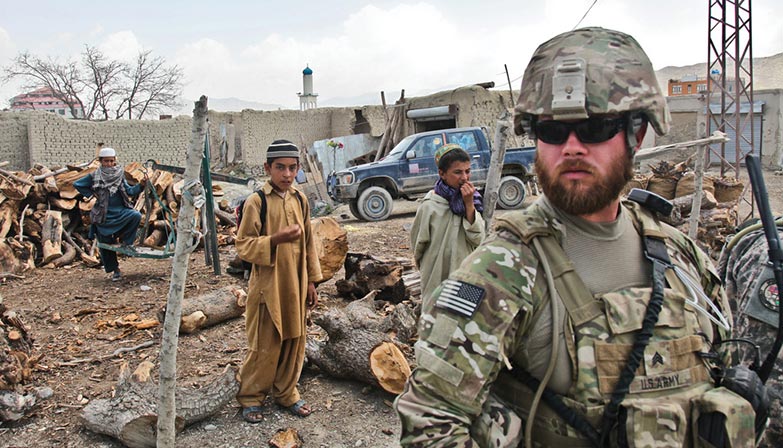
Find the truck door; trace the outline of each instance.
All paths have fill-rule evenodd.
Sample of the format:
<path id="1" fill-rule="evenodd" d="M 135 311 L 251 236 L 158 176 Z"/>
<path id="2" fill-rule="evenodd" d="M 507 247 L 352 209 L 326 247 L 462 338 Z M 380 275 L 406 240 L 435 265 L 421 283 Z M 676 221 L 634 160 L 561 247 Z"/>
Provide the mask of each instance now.
<path id="1" fill-rule="evenodd" d="M 481 147 L 477 140 L 475 131 L 471 130 L 467 131 L 453 132 L 446 133 L 447 143 L 454 143 L 460 145 L 471 157 L 471 182 L 478 187 L 482 187 L 486 182 L 488 170 L 491 154 L 486 151 L 481 151 Z"/>
<path id="2" fill-rule="evenodd" d="M 402 164 L 401 171 L 401 181 L 403 190 L 405 194 L 415 194 L 427 192 L 428 190 L 432 189 L 439 177 L 437 167 L 434 160 L 435 150 L 444 144 L 443 134 L 437 134 L 419 137 L 409 148 L 403 158 L 408 162 Z"/>

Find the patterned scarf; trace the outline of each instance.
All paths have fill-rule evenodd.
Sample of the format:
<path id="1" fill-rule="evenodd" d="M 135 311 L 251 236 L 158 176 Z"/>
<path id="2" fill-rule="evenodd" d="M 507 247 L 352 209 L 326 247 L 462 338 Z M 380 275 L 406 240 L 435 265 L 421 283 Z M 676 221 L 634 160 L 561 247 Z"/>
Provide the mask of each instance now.
<path id="1" fill-rule="evenodd" d="M 93 190 L 97 191 L 101 189 L 108 189 L 110 195 L 115 195 L 122 183 L 124 176 L 124 171 L 121 165 L 116 165 L 112 167 L 100 167 L 93 175 Z"/>
<path id="2" fill-rule="evenodd" d="M 450 209 L 453 213 L 459 216 L 466 217 L 466 212 L 465 205 L 460 190 L 451 187 L 439 178 L 435 185 L 434 189 L 435 193 L 448 200 Z M 482 198 L 479 192 L 475 190 L 473 198 L 474 204 L 476 209 L 479 213 L 483 212 Z"/>

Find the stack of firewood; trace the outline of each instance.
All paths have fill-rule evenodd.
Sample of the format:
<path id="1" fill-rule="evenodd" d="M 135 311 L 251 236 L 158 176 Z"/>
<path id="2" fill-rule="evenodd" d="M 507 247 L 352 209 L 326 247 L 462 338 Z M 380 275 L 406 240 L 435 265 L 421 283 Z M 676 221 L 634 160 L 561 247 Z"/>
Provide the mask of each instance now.
<path id="1" fill-rule="evenodd" d="M 737 224 L 739 203 L 745 188 L 741 181 L 730 177 L 717 177 L 705 175 L 702 182 L 702 194 L 697 241 L 712 255 L 717 256 L 725 242 L 727 236 L 733 234 Z M 628 189 L 635 187 L 649 190 L 673 202 L 674 209 L 667 222 L 688 234 L 688 222 L 694 198 L 695 186 L 695 174 L 688 166 L 688 161 L 674 164 L 661 160 L 656 166 L 651 166 L 652 174 L 644 175 L 637 174 L 629 184 Z"/>
<path id="2" fill-rule="evenodd" d="M 100 261 L 95 242 L 88 240 L 89 228 L 89 213 L 95 202 L 95 197 L 85 201 L 73 186 L 74 182 L 99 168 L 98 160 L 88 163 L 51 169 L 38 164 L 27 172 L 11 172 L 0 168 L 0 276 L 17 275 L 34 268 L 44 266 L 58 267 L 67 265 L 79 259 L 89 265 L 99 265 Z M 182 181 L 180 176 L 165 171 L 145 169 L 138 161 L 124 166 L 126 178 L 132 186 L 146 178 L 149 185 L 153 186 L 157 195 L 157 199 L 143 191 L 136 200 L 134 208 L 143 214 L 142 225 L 148 220 L 147 231 L 137 244 L 155 248 L 162 248 L 166 243 L 179 209 Z M 235 232 L 233 213 L 227 201 L 220 201 L 220 209 L 216 209 L 217 223 L 225 226 L 219 230 L 218 244 L 233 244 Z M 163 212 L 164 204 L 172 212 L 167 216 Z M 215 186 L 214 193 L 217 197 L 221 192 Z"/>

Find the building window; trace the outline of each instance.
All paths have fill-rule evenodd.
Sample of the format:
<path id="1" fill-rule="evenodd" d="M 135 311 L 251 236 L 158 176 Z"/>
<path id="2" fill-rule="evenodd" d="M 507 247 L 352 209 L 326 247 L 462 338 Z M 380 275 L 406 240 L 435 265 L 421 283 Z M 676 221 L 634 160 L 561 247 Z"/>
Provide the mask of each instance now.
<path id="1" fill-rule="evenodd" d="M 697 92 L 706 92 L 707 90 L 707 85 L 705 84 L 698 84 L 697 87 Z"/>
<path id="2" fill-rule="evenodd" d="M 687 87 L 687 93 L 690 94 L 692 93 L 692 85 L 689 84 Z"/>
<path id="3" fill-rule="evenodd" d="M 58 109 L 59 116 L 60 115 L 65 115 L 65 110 L 63 109 Z"/>
<path id="4" fill-rule="evenodd" d="M 681 94 L 682 92 L 682 86 L 680 85 L 674 85 L 676 86 L 672 86 L 672 93 L 675 94 Z"/>

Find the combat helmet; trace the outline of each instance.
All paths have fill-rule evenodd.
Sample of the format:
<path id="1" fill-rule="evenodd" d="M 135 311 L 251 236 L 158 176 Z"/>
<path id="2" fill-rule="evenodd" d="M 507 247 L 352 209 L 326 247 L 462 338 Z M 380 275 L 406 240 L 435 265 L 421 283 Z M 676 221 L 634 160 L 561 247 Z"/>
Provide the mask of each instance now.
<path id="1" fill-rule="evenodd" d="M 649 58 L 635 39 L 631 36 L 617 31 L 596 27 L 587 27 L 560 34 L 540 45 L 532 57 L 525 71 L 514 116 L 514 127 L 516 134 L 520 135 L 526 132 L 531 121 L 540 115 L 550 115 L 556 120 L 585 119 L 594 114 L 638 112 L 652 125 L 658 135 L 665 135 L 669 129 L 670 117 L 666 101 L 662 93 Z"/>

